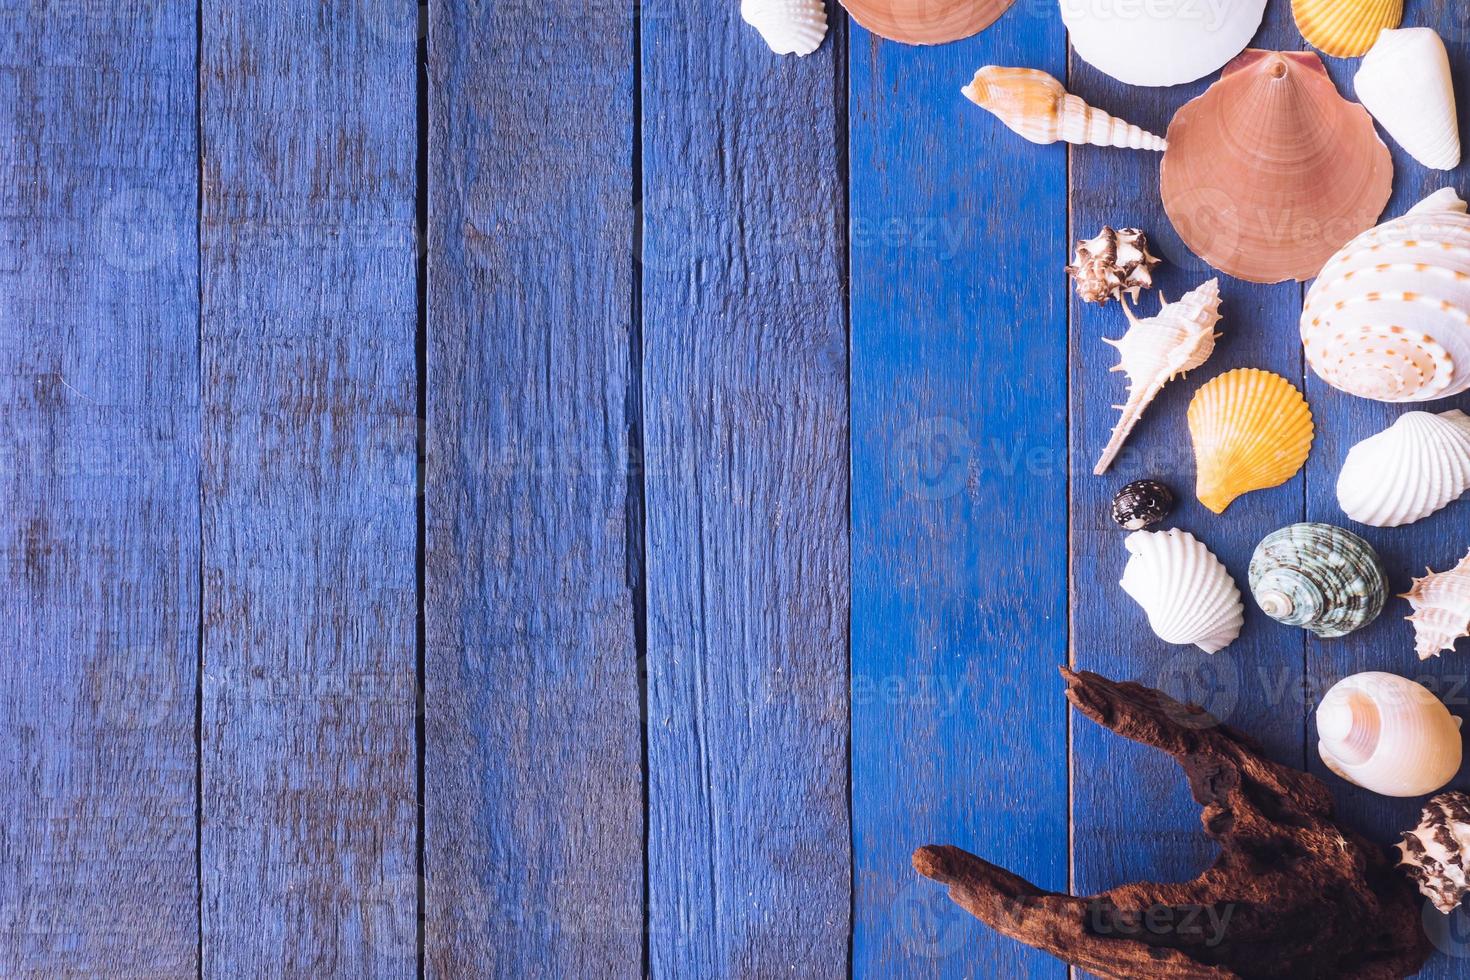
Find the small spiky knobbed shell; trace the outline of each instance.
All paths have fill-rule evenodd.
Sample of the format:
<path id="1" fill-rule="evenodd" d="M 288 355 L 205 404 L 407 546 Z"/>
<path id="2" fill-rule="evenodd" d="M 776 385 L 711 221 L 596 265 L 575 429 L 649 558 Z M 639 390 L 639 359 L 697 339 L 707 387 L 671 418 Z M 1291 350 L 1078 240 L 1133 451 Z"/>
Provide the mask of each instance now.
<path id="1" fill-rule="evenodd" d="M 1119 350 L 1121 362 L 1111 370 L 1126 373 L 1129 380 L 1128 399 L 1118 407 L 1122 415 L 1094 470 L 1095 476 L 1106 473 L 1146 408 L 1168 382 L 1202 365 L 1211 356 L 1218 335 L 1214 330 L 1220 319 L 1219 281 L 1213 278 L 1171 305 L 1161 296 L 1161 310 L 1153 317 L 1139 321 L 1125 302 L 1122 307 L 1130 323 L 1128 332 L 1118 340 L 1104 338 L 1104 342 Z"/>
<path id="2" fill-rule="evenodd" d="M 1411 590 L 1401 597 L 1409 601 L 1415 612 L 1407 618 L 1415 629 L 1417 654 L 1422 661 L 1438 656 L 1443 651 L 1453 652 L 1457 640 L 1470 634 L 1470 553 L 1453 568 L 1440 574 L 1426 569 L 1426 577 L 1414 580 Z"/>
<path id="3" fill-rule="evenodd" d="M 1129 227 L 1117 232 L 1108 225 L 1094 239 L 1078 241 L 1073 264 L 1065 269 L 1075 281 L 1078 294 L 1084 301 L 1105 306 L 1113 298 L 1121 299 L 1123 293 L 1128 293 L 1136 304 L 1141 290 L 1153 287 L 1152 271 L 1161 261 L 1149 253 L 1147 237 L 1141 230 Z"/>
<path id="4" fill-rule="evenodd" d="M 1299 30 L 1307 42 L 1330 56 L 1340 58 L 1357 58 L 1368 52 L 1385 28 L 1395 28 L 1402 22 L 1404 0 L 1293 0 L 1292 9 Z"/>
<path id="5" fill-rule="evenodd" d="M 1234 369 L 1201 386 L 1190 405 L 1186 416 L 1193 441 L 1197 472 L 1197 497 L 1203 505 L 1219 515 L 1238 497 L 1251 491 L 1279 486 L 1292 478 L 1303 467 L 1313 442 L 1314 428 L 1311 411 L 1300 391 L 1283 377 L 1258 369 Z"/>
<path id="6" fill-rule="evenodd" d="M 965 96 L 1000 119 L 1007 127 L 1031 142 L 1045 145 L 1060 142 L 1163 151 L 1167 146 L 1163 139 L 1090 106 L 1078 97 L 1068 93 L 1061 82 L 1045 72 L 1034 69 L 987 66 L 977 71 L 971 83 L 962 90 Z"/>
<path id="7" fill-rule="evenodd" d="M 1440 913 L 1448 915 L 1454 912 L 1470 889 L 1466 866 L 1470 856 L 1470 795 L 1456 790 L 1434 796 L 1422 810 L 1419 826 L 1402 834 L 1403 842 L 1397 845 L 1401 858 L 1399 865 Z"/>
<path id="8" fill-rule="evenodd" d="M 1325 639 L 1343 636 L 1369 624 L 1381 613 L 1388 595 L 1387 578 L 1376 552 L 1363 539 L 1341 528 L 1319 523 L 1298 523 L 1271 533 L 1258 545 L 1252 557 L 1248 573 L 1251 590 L 1260 608 L 1270 617 L 1286 625 L 1301 627 Z"/>

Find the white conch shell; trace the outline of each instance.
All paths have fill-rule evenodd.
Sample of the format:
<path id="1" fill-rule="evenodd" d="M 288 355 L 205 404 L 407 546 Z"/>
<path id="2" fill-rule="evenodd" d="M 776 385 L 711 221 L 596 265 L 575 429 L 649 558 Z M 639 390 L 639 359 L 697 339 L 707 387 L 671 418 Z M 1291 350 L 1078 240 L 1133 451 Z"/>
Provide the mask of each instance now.
<path id="1" fill-rule="evenodd" d="M 1470 553 L 1453 568 L 1440 574 L 1426 569 L 1426 577 L 1414 580 L 1410 591 L 1401 597 L 1408 600 L 1414 611 L 1408 618 L 1415 630 L 1417 653 L 1421 660 L 1427 660 L 1445 651 L 1453 652 L 1457 640 L 1470 634 Z"/>
<path id="2" fill-rule="evenodd" d="M 1354 81 L 1359 100 L 1392 137 L 1415 159 L 1431 169 L 1454 170 L 1461 161 L 1461 145 L 1455 95 L 1448 54 L 1440 36 L 1430 28 L 1412 28 L 1400 30 L 1384 30 L 1372 50 L 1365 56 Z"/>
<path id="3" fill-rule="evenodd" d="M 1130 322 L 1130 329 L 1119 340 L 1103 339 L 1120 351 L 1120 363 L 1110 370 L 1125 372 L 1129 379 L 1129 393 L 1125 404 L 1117 406 L 1123 413 L 1093 473 L 1100 476 L 1108 470 L 1146 408 L 1169 381 L 1202 365 L 1211 355 L 1218 335 L 1214 330 L 1220 319 L 1219 280 L 1211 279 L 1175 303 L 1163 303 L 1159 314 L 1143 320 L 1138 320 L 1124 302 L 1124 310 Z"/>
<path id="4" fill-rule="evenodd" d="M 771 49 L 778 54 L 808 55 L 819 49 L 827 31 L 827 16 L 825 4 L 820 0 L 741 0 L 741 17 L 759 32 Z"/>
<path id="5" fill-rule="evenodd" d="M 1080 98 L 1067 92 L 1061 82 L 1045 72 L 1034 69 L 987 66 L 977 71 L 971 83 L 961 90 L 967 98 L 998 117 L 1006 126 L 1029 141 L 1043 145 L 1063 141 L 1069 143 L 1163 151 L 1167 147 L 1164 139 L 1090 106 Z"/>
<path id="6" fill-rule="evenodd" d="M 1199 540 L 1187 532 L 1176 529 L 1159 532 L 1137 531 L 1125 538 L 1125 546 L 1131 555 L 1120 583 L 1125 592 L 1143 608 L 1155 633 L 1166 642 L 1177 645 L 1193 644 L 1211 655 L 1237 639 L 1245 618 L 1240 591 L 1223 564 Z"/>
<path id="7" fill-rule="evenodd" d="M 1376 527 L 1395 527 L 1413 523 L 1441 510 L 1470 489 L 1470 417 L 1458 409 L 1439 414 L 1410 411 L 1383 432 L 1357 443 L 1349 452 L 1337 484 L 1337 497 L 1344 512 L 1353 520 Z"/>
<path id="8" fill-rule="evenodd" d="M 1199 79 L 1222 67 L 1245 48 L 1261 25 L 1267 0 L 1221 0 L 1203 5 L 1196 0 L 1158 0 L 1125 6 L 1091 0 L 1060 0 L 1061 11 L 1072 47 L 1083 60 L 1119 81 L 1138 86 L 1171 86 Z"/>
<path id="9" fill-rule="evenodd" d="M 1323 381 L 1351 394 L 1386 402 L 1422 402 L 1451 396 L 1470 388 L 1470 217 L 1455 190 L 1446 188 L 1430 196 L 1405 215 L 1360 234 L 1326 264 L 1308 294 L 1300 322 L 1308 362 Z"/>
<path id="10" fill-rule="evenodd" d="M 1316 712 L 1320 754 L 1328 769 L 1347 781 L 1383 796 L 1410 797 L 1430 794 L 1447 784 L 1460 770 L 1463 750 L 1459 718 L 1452 715 L 1441 701 L 1422 684 L 1382 671 L 1351 675 L 1329 690 Z"/>

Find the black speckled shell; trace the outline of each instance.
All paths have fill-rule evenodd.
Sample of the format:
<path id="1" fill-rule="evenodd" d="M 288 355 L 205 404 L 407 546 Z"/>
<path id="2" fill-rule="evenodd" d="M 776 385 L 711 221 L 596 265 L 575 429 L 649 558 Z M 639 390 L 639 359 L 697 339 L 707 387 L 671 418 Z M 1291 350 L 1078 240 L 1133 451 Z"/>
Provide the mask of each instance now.
<path id="1" fill-rule="evenodd" d="M 1154 480 L 1139 480 L 1125 486 L 1114 496 L 1112 504 L 1112 518 L 1119 526 L 1130 531 L 1140 530 L 1156 524 L 1166 518 L 1173 509 L 1175 497 L 1166 485 Z"/>

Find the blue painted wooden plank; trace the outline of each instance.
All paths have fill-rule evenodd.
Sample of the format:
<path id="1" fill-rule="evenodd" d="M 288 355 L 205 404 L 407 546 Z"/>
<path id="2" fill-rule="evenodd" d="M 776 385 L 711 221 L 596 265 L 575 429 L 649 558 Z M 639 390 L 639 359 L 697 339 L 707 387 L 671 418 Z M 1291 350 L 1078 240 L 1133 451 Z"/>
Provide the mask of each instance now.
<path id="1" fill-rule="evenodd" d="M 634 304 L 634 20 L 618 6 L 491 4 L 445 0 L 432 6 L 430 36 L 430 176 L 426 593 L 426 972 L 431 978 L 638 976 L 643 958 L 643 826 L 638 607 L 641 557 Z"/>
<path id="2" fill-rule="evenodd" d="M 1423 576 L 1427 565 L 1441 571 L 1454 565 L 1470 548 L 1470 524 L 1459 504 L 1416 524 L 1396 529 L 1373 529 L 1349 520 L 1337 503 L 1335 485 L 1347 452 L 1356 442 L 1381 431 L 1408 410 L 1446 411 L 1452 408 L 1470 409 L 1470 397 L 1462 396 L 1426 404 L 1389 405 L 1356 398 L 1334 389 L 1309 372 L 1308 393 L 1321 421 L 1321 436 L 1307 466 L 1308 517 L 1347 528 L 1367 539 L 1383 558 L 1393 594 L 1406 592 L 1415 576 Z M 1462 652 L 1421 663 L 1415 653 L 1412 626 L 1403 620 L 1411 610 L 1406 600 L 1391 598 L 1380 619 L 1347 638 L 1309 642 L 1306 708 L 1313 712 L 1328 689 L 1341 678 L 1365 670 L 1379 670 L 1414 678 L 1439 694 L 1457 715 L 1470 718 L 1470 688 Z M 1385 843 L 1396 842 L 1400 832 L 1415 826 L 1424 800 L 1392 800 L 1352 786 L 1326 770 L 1317 751 L 1316 728 L 1309 729 L 1311 769 L 1329 784 L 1346 819 L 1370 836 Z M 1463 5 L 1442 0 L 1409 5 L 1404 26 L 1431 26 L 1439 30 L 1449 45 L 1463 117 L 1470 112 L 1470 34 L 1465 31 Z M 1425 923 L 1440 952 L 1418 976 L 1425 978 L 1464 977 L 1470 953 L 1470 913 L 1462 909 L 1447 919 L 1426 906 Z M 1395 191 L 1384 217 L 1397 217 L 1436 189 L 1454 186 L 1464 194 L 1469 165 L 1449 174 L 1425 169 L 1385 136 L 1393 153 L 1396 171 Z M 1360 62 L 1331 60 L 1328 67 L 1345 95 L 1355 99 L 1352 78 Z M 1452 787 L 1470 790 L 1470 778 L 1462 773 Z"/>
<path id="3" fill-rule="evenodd" d="M 699 0 L 679 8 L 654 7 L 643 17 L 643 404 L 647 427 L 649 910 L 650 967 L 654 977 L 842 976 L 847 966 L 850 891 L 847 756 L 847 367 L 844 310 L 844 38 L 840 25 L 817 53 L 802 59 L 774 56 L 729 0 Z"/>
<path id="4" fill-rule="evenodd" d="M 1054 890 L 1067 888 L 1066 710 L 1057 666 L 1066 660 L 1066 305 L 1060 267 L 1066 243 L 1066 149 L 1026 144 L 960 95 L 976 69 L 990 63 L 1036 67 L 1062 75 L 1065 49 L 1060 17 L 1017 8 L 975 40 L 929 49 L 904 47 L 855 31 L 851 62 L 852 244 L 853 799 L 855 878 L 854 974 L 861 976 L 1063 976 L 1065 970 L 1051 958 L 995 935 L 950 904 L 941 888 L 915 878 L 909 858 L 917 844 L 956 843 Z"/>
<path id="5" fill-rule="evenodd" d="M 416 973 L 415 546 L 415 44 L 386 22 L 308 0 L 204 3 L 201 43 L 203 499 L 202 920 L 205 975 L 411 977 Z"/>
<path id="6" fill-rule="evenodd" d="M 0 630 L 6 652 L 0 671 L 0 759 L 0 976 L 194 977 L 197 969 L 194 711 L 198 620 L 198 396 L 195 177 L 195 20 L 192 6 L 123 2 L 101 9 L 86 5 L 6 4 L 0 7 L 0 129 L 6 149 L 0 176 L 0 355 L 0 460 L 6 503 L 0 522 Z"/>
<path id="7" fill-rule="evenodd" d="M 1191 253 L 1174 231 L 1159 201 L 1159 155 L 1083 146 L 1073 151 L 1071 166 L 1072 239 L 1091 237 L 1104 225 L 1142 227 L 1164 261 L 1155 279 L 1169 300 L 1219 274 L 1222 304 L 1221 338 L 1211 359 L 1186 379 L 1171 383 L 1149 409 L 1109 474 L 1094 477 L 1092 469 L 1115 423 L 1128 386 L 1122 375 L 1108 373 L 1118 357 L 1100 338 L 1121 336 L 1128 325 L 1116 303 L 1101 308 L 1072 298 L 1071 380 L 1072 430 L 1071 502 L 1073 660 L 1078 667 L 1118 678 L 1136 679 L 1208 708 L 1221 719 L 1262 740 L 1273 758 L 1299 767 L 1304 764 L 1302 685 L 1304 635 L 1267 619 L 1249 599 L 1246 576 L 1250 555 L 1262 536 L 1303 518 L 1304 478 L 1300 475 L 1282 487 L 1245 495 L 1217 517 L 1195 498 L 1195 469 L 1185 410 L 1200 384 L 1234 367 L 1270 369 L 1302 387 L 1302 351 L 1294 328 L 1302 294 L 1298 283 L 1258 286 L 1217 273 Z M 1134 880 L 1170 881 L 1191 878 L 1215 859 L 1215 848 L 1199 831 L 1199 810 L 1173 760 L 1080 720 L 1072 726 L 1074 889 L 1086 895 Z M 1126 483 L 1139 478 L 1160 478 L 1173 489 L 1181 505 L 1163 526 L 1191 531 L 1220 557 L 1241 587 L 1246 607 L 1246 626 L 1237 642 L 1212 657 L 1193 647 L 1170 647 L 1151 633 L 1144 613 L 1117 585 L 1126 564 L 1125 533 L 1110 520 L 1110 497 Z M 1110 79 L 1072 54 L 1069 88 L 1090 103 L 1163 135 L 1174 112 L 1219 77 L 1167 89 L 1137 89 Z M 1301 44 L 1287 4 L 1272 4 L 1253 47 L 1296 50 Z M 1158 310 L 1157 292 L 1142 299 L 1143 314 Z"/>

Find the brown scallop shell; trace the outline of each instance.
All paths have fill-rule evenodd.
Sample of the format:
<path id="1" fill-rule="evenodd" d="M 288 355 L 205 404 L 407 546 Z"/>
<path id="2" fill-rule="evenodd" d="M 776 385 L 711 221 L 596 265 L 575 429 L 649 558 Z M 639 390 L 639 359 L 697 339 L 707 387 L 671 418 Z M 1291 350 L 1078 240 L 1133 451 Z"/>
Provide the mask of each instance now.
<path id="1" fill-rule="evenodd" d="M 940 44 L 967 38 L 987 28 L 1013 5 L 1016 0 L 840 0 L 850 16 L 869 31 L 887 39 L 914 45 Z"/>
<path id="2" fill-rule="evenodd" d="M 1262 283 L 1310 279 L 1349 240 L 1374 225 L 1390 198 L 1393 173 L 1392 159 L 1364 107 L 1342 99 L 1316 53 L 1275 52 L 1250 49 L 1228 64 L 1220 80 L 1178 112 L 1169 127 L 1161 175 L 1161 192 L 1166 212 L 1184 242 L 1205 262 L 1237 278 Z"/>

